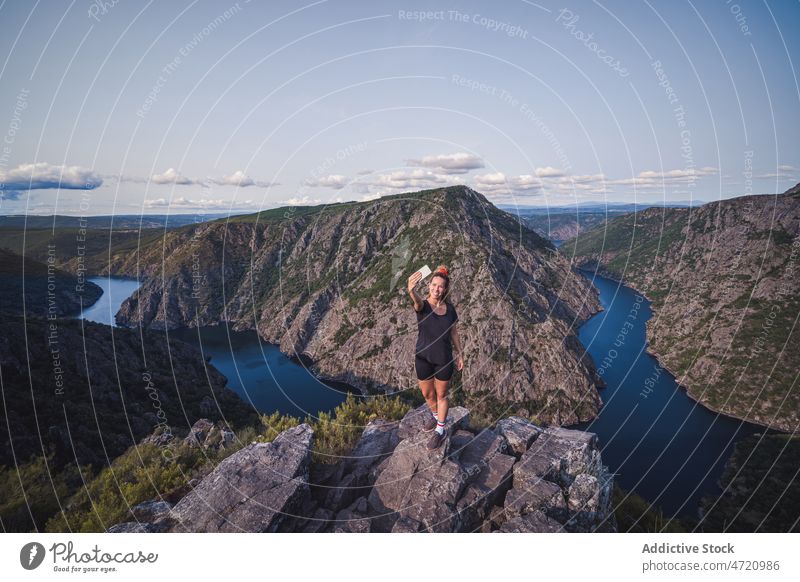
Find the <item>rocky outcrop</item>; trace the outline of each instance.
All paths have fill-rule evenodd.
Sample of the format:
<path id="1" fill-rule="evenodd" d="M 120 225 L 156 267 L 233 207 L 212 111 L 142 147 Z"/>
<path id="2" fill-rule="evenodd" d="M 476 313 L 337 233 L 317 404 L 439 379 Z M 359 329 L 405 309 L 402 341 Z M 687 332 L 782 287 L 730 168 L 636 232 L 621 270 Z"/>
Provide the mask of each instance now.
<path id="1" fill-rule="evenodd" d="M 345 508 L 325 506 L 332 497 L 317 494 L 318 508 L 335 515 L 323 531 L 383 532 L 614 531 L 615 523 L 611 510 L 612 477 L 602 463 L 594 434 L 554 427 L 542 427 L 518 416 L 499 421 L 496 428 L 470 429 L 468 409 L 454 406 L 448 414 L 448 437 L 439 449 L 430 452 L 424 445 L 431 434 L 420 431 L 428 410 L 424 405 L 408 414 L 399 423 L 381 424 L 383 432 L 397 437 L 385 436 L 366 474 L 370 487 L 362 485 L 359 493 Z M 343 468 L 324 475 L 312 489 L 317 492 L 348 478 L 349 469 Z M 354 451 L 361 450 L 365 442 L 375 442 L 374 426 L 368 426 Z M 341 465 L 347 468 L 353 462 L 347 458 Z"/>
<path id="2" fill-rule="evenodd" d="M 614 219 L 567 242 L 559 250 L 567 257 L 574 258 L 576 265 L 594 269 L 626 282 L 652 300 L 653 316 L 647 323 L 648 347 L 687 390 L 689 395 L 713 410 L 778 429 L 793 431 L 800 421 L 800 393 L 795 388 L 796 374 L 800 364 L 800 351 L 789 347 L 798 343 L 797 313 L 800 309 L 800 193 L 797 186 L 783 194 L 740 197 L 706 204 L 697 208 L 653 208 Z"/>
<path id="3" fill-rule="evenodd" d="M 311 429 L 304 425 L 282 432 L 271 444 L 251 445 L 227 458 L 172 508 L 156 501 L 135 507 L 134 515 L 151 516 L 111 527 L 110 531 L 252 531 L 315 532 L 570 532 L 615 531 L 616 525 L 611 508 L 612 477 L 602 463 L 595 434 L 555 427 L 542 427 L 517 416 L 499 422 L 497 428 L 471 429 L 467 408 L 453 407 L 448 415 L 448 435 L 441 447 L 430 452 L 424 444 L 431 435 L 420 430 L 428 408 L 424 405 L 397 422 L 374 420 L 366 427 L 351 453 L 334 464 L 309 464 Z"/>
<path id="4" fill-rule="evenodd" d="M 141 277 L 143 286 L 119 309 L 117 323 L 158 329 L 229 322 L 237 329 L 256 329 L 264 340 L 277 344 L 286 355 L 307 355 L 317 376 L 350 384 L 364 392 L 394 392 L 407 387 L 416 339 L 416 319 L 405 288 L 407 278 L 418 266 L 447 263 L 453 274 L 452 300 L 457 307 L 471 379 L 461 385 L 470 408 L 497 417 L 515 413 L 562 425 L 594 418 L 601 403 L 595 387 L 599 380 L 576 335 L 577 325 L 599 309 L 594 288 L 572 270 L 551 244 L 490 203 L 484 196 L 466 187 L 460 186 L 384 197 L 376 201 L 298 208 L 281 208 L 228 221 L 210 222 L 174 230 L 129 256 L 113 260 L 109 270 L 115 274 Z"/>
<path id="5" fill-rule="evenodd" d="M 274 532 L 288 518 L 296 517 L 309 492 L 309 469 L 313 431 L 306 423 L 280 433 L 273 442 L 265 443 L 252 443 L 223 460 L 186 495 L 173 506 L 168 503 L 156 500 L 137 505 L 132 511 L 135 521 L 118 524 L 109 528 L 108 533 L 152 532 Z"/>
<path id="6" fill-rule="evenodd" d="M 308 476 L 313 431 L 306 423 L 282 432 L 272 443 L 253 443 L 224 460 L 185 497 L 178 502 L 169 514 L 176 523 L 169 529 L 181 532 L 275 532 L 283 520 L 295 514 L 309 489 Z"/>
<path id="7" fill-rule="evenodd" d="M 214 450 L 227 448 L 233 445 L 235 438 L 235 434 L 225 422 L 220 420 L 214 423 L 204 418 L 199 420 L 192 426 L 184 440 L 188 446 Z"/>

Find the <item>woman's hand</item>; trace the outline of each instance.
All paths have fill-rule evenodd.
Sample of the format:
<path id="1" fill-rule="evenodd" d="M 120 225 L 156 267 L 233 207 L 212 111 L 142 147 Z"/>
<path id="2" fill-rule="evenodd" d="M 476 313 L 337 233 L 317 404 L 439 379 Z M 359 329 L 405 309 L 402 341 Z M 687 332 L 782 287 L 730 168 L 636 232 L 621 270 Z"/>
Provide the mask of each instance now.
<path id="1" fill-rule="evenodd" d="M 456 368 L 459 372 L 460 371 L 462 370 L 464 365 L 463 358 L 460 354 L 459 356 L 458 354 L 456 364 Z"/>
<path id="2" fill-rule="evenodd" d="M 422 276 L 421 272 L 417 271 L 411 275 L 408 279 L 408 289 L 409 293 L 413 292 L 416 285 L 420 280 Z"/>

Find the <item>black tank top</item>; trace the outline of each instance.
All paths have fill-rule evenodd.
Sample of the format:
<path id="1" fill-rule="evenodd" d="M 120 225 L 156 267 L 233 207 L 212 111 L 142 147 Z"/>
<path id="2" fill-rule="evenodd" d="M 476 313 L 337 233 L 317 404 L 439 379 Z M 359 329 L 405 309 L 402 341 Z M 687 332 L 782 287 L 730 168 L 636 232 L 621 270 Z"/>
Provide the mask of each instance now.
<path id="1" fill-rule="evenodd" d="M 418 325 L 418 336 L 416 346 L 416 354 L 426 359 L 431 363 L 441 365 L 449 363 L 453 358 L 452 352 L 451 331 L 452 326 L 459 320 L 455 307 L 451 303 L 446 303 L 446 311 L 444 315 L 437 315 L 427 300 L 423 300 L 423 309 L 416 313 Z"/>

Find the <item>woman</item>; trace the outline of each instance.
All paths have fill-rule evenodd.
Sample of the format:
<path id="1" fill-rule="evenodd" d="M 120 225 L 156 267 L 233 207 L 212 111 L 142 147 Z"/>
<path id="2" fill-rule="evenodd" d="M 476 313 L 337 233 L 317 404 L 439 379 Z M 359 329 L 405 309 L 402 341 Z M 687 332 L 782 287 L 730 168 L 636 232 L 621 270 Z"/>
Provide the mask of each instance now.
<path id="1" fill-rule="evenodd" d="M 428 417 L 424 424 L 424 431 L 434 431 L 427 445 L 428 449 L 437 449 L 445 439 L 445 427 L 448 409 L 448 386 L 453 374 L 454 366 L 453 347 L 456 353 L 455 370 L 463 370 L 462 346 L 457 330 L 458 316 L 454 305 L 448 301 L 450 290 L 449 271 L 444 265 L 440 265 L 433 273 L 429 285 L 428 297 L 423 299 L 413 290 L 422 277 L 419 271 L 411 275 L 408 280 L 408 292 L 413 302 L 418 324 L 418 337 L 416 345 L 415 367 L 421 391 L 433 416 Z"/>

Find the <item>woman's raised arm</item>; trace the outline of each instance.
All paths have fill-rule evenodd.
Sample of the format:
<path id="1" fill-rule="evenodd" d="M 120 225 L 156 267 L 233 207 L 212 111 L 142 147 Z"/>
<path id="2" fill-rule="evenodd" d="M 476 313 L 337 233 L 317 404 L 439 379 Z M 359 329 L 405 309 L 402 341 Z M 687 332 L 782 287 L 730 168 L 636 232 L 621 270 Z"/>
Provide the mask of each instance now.
<path id="1" fill-rule="evenodd" d="M 423 299 L 419 297 L 414 288 L 421 278 L 422 274 L 418 271 L 417 271 L 408 278 L 408 292 L 413 302 L 415 311 L 420 312 L 423 307 Z"/>

